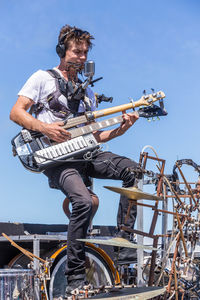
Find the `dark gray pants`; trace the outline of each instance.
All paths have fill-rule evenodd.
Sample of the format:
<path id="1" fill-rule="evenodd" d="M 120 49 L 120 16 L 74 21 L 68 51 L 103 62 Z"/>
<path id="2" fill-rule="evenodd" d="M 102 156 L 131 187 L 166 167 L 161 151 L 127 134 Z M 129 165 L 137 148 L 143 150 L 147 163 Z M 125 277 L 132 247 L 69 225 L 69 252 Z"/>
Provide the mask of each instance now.
<path id="1" fill-rule="evenodd" d="M 61 190 L 69 199 L 72 205 L 72 210 L 68 230 L 68 240 L 67 255 L 68 259 L 66 272 L 69 281 L 74 279 L 83 278 L 85 274 L 85 257 L 84 244 L 75 240 L 78 239 L 85 238 L 86 236 L 92 210 L 92 200 L 87 188 L 83 180 L 86 175 L 94 178 L 107 179 L 121 180 L 128 186 L 134 185 L 134 177 L 129 172 L 125 171 L 128 168 L 136 168 L 137 163 L 127 158 L 108 152 L 99 152 L 92 161 L 69 162 L 59 167 L 55 167 L 47 170 L 44 174 L 48 176 L 49 180 L 53 186 Z M 117 219 L 118 226 L 125 223 L 124 222 L 128 206 L 128 199 L 123 196 L 120 200 Z M 133 228 L 136 216 L 136 207 L 132 206 L 130 217 L 126 225 Z"/>

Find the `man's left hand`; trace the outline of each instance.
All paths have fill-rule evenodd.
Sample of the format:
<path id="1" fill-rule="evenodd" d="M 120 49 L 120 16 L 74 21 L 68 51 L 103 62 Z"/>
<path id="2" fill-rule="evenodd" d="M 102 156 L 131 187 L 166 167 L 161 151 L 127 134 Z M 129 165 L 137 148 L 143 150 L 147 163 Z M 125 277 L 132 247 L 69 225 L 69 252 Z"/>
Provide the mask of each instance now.
<path id="1" fill-rule="evenodd" d="M 123 121 L 120 126 L 120 130 L 122 133 L 122 134 L 128 130 L 139 118 L 139 114 L 137 112 L 127 113 L 126 112 L 126 111 L 121 112 L 123 113 L 122 115 Z"/>

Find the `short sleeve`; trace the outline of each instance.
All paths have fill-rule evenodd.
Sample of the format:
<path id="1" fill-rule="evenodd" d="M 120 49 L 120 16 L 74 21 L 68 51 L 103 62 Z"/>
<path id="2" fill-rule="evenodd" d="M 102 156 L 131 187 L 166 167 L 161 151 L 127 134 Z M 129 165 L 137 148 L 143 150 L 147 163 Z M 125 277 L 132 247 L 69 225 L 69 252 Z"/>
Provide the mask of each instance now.
<path id="1" fill-rule="evenodd" d="M 44 77 L 46 72 L 41 70 L 39 70 L 31 75 L 24 85 L 20 91 L 19 90 L 18 96 L 23 96 L 27 97 L 31 99 L 36 103 L 37 103 L 41 96 L 41 92 L 43 87 Z"/>

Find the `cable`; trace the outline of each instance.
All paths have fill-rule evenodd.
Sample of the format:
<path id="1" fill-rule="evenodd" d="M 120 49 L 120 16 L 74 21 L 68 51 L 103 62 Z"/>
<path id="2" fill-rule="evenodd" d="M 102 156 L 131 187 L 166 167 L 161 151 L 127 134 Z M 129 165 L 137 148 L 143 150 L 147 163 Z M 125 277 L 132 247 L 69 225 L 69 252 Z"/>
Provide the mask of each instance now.
<path id="1" fill-rule="evenodd" d="M 144 146 L 141 152 L 142 154 L 146 148 L 149 148 L 153 151 L 157 158 L 158 158 L 158 156 L 154 148 L 150 145 L 145 145 L 147 146 Z"/>
<path id="2" fill-rule="evenodd" d="M 143 152 L 146 150 L 144 149 L 150 148 L 154 153 L 157 159 L 159 158 L 155 149 L 150 145 L 145 145 L 147 146 L 144 146 L 141 152 L 143 155 Z M 158 162 L 159 166 L 160 168 L 160 162 Z"/>

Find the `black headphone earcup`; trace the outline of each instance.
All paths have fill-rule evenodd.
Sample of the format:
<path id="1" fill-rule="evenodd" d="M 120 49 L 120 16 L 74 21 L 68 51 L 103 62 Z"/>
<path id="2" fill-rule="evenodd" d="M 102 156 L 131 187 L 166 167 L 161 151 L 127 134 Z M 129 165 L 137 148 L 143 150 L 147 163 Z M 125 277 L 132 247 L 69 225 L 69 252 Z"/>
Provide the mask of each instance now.
<path id="1" fill-rule="evenodd" d="M 56 51 L 59 57 L 61 58 L 65 57 L 65 51 L 66 53 L 65 45 L 63 44 L 57 44 L 56 49 Z"/>

